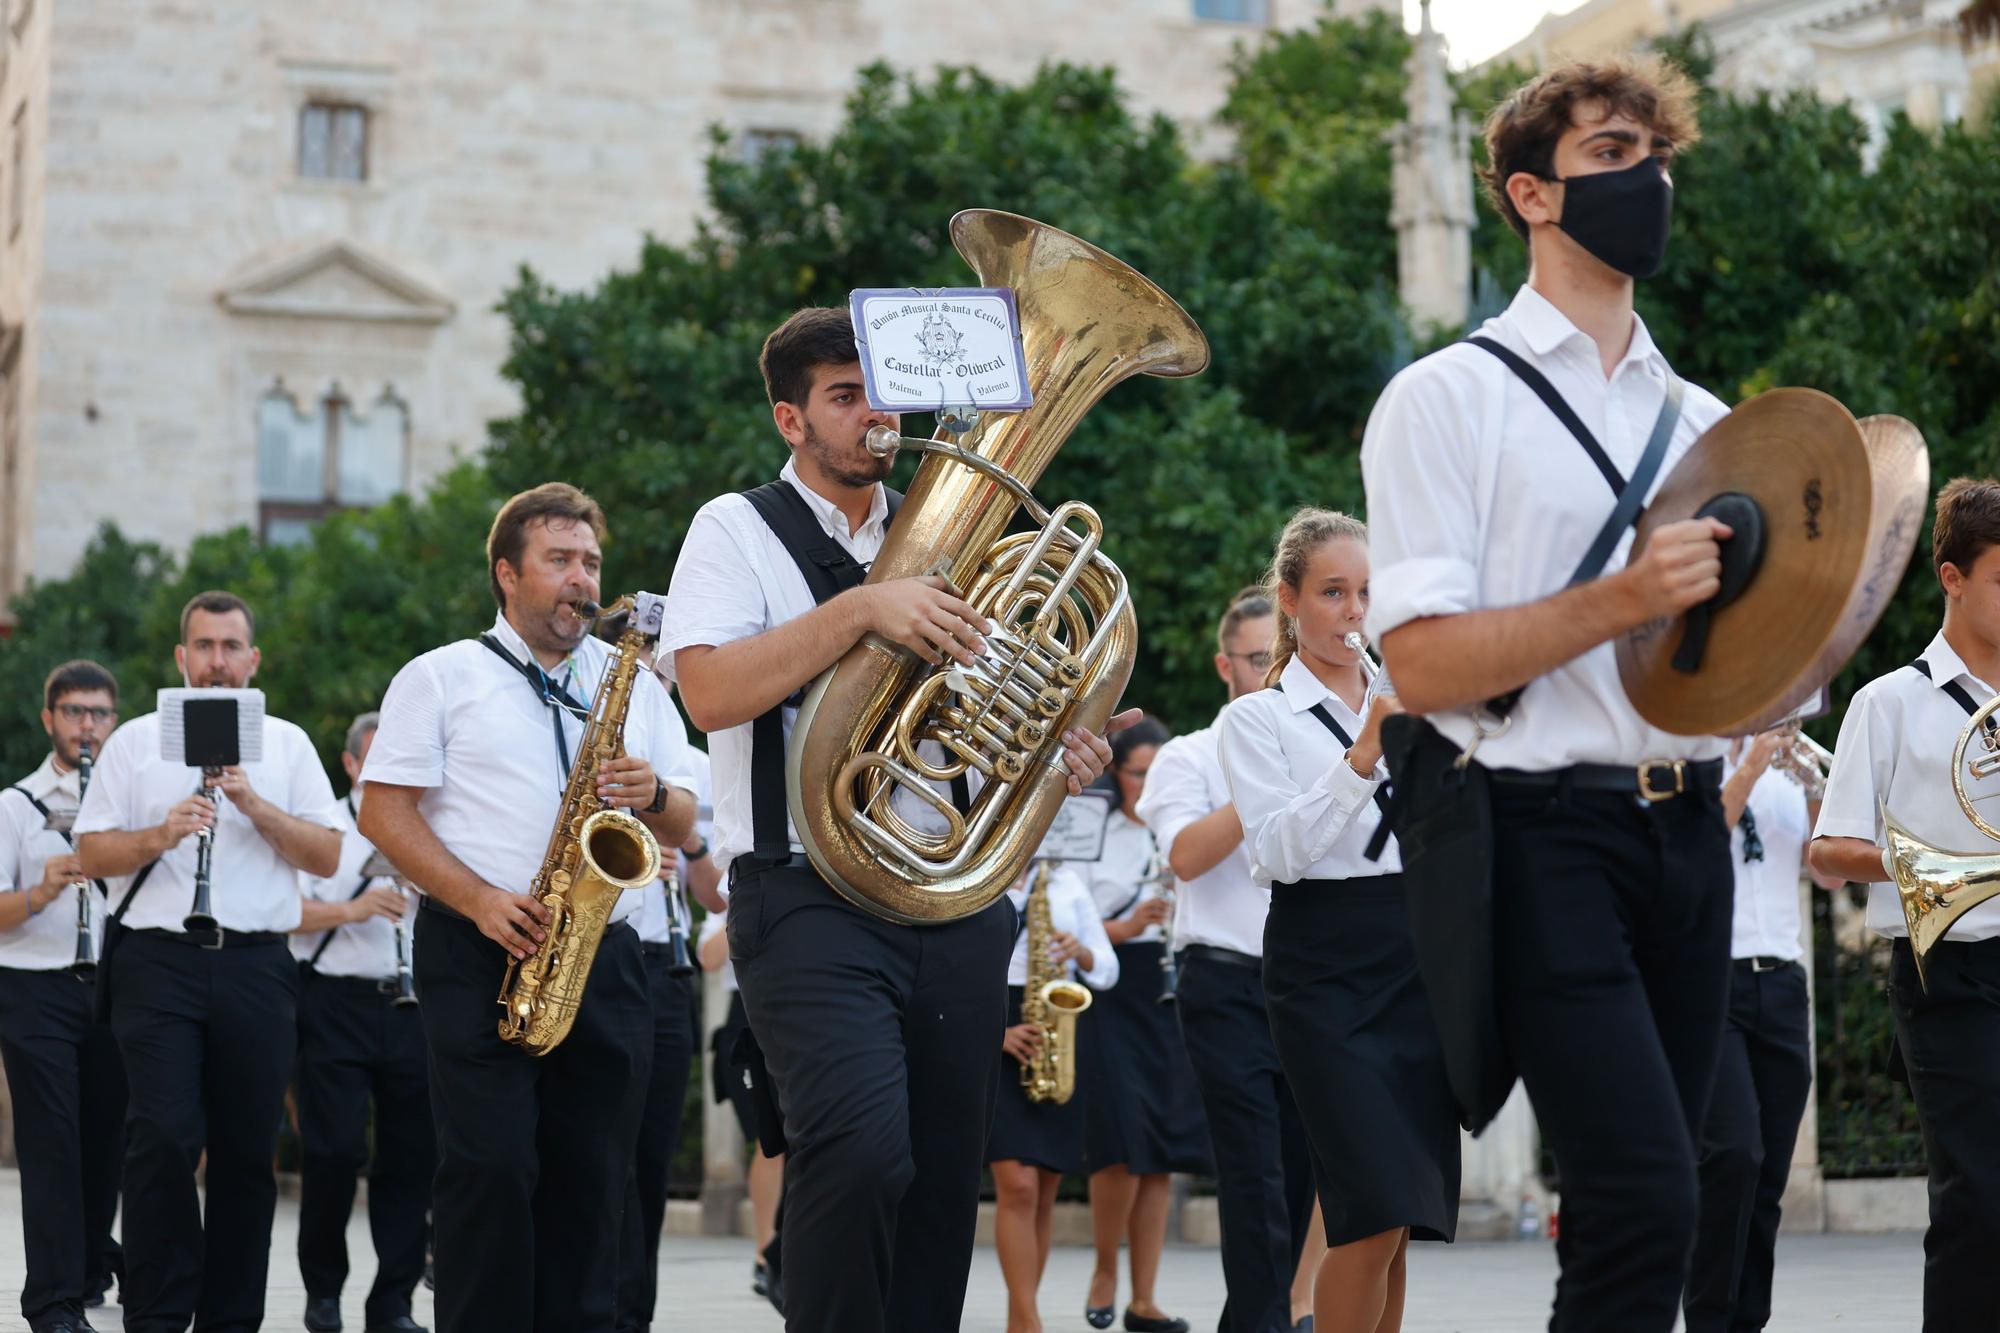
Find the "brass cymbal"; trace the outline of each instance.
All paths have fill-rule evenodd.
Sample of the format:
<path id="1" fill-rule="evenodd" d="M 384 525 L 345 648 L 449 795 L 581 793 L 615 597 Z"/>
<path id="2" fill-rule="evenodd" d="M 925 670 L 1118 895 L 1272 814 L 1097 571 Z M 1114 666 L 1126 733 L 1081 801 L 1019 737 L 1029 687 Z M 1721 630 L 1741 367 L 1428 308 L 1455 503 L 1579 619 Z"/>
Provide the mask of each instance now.
<path id="1" fill-rule="evenodd" d="M 1930 473 L 1927 447 L 1919 430 L 1907 419 L 1887 414 L 1865 417 L 1857 423 L 1870 459 L 1873 497 L 1863 574 L 1854 583 L 1833 636 L 1798 684 L 1762 713 L 1727 734 L 1748 734 L 1767 729 L 1786 719 L 1837 674 L 1870 633 L 1900 583 L 1921 532 L 1930 503 Z"/>
<path id="2" fill-rule="evenodd" d="M 1638 560 L 1652 534 L 1665 524 L 1689 519 L 1724 492 L 1749 497 L 1761 514 L 1762 555 L 1733 602 L 1641 625 L 1616 641 L 1622 683 L 1636 710 L 1653 726 L 1680 735 L 1734 734 L 1791 700 L 1793 706 L 1825 681 L 1813 676 L 1831 659 L 1836 669 L 1873 624 L 1883 602 L 1850 612 L 1850 602 L 1869 565 L 1876 484 L 1869 449 L 1857 424 L 1841 403 L 1816 390 L 1789 388 L 1769 391 L 1743 403 L 1704 434 L 1676 465 L 1640 519 L 1629 560 Z M 1725 545 L 1725 566 L 1755 546 L 1746 521 L 1742 536 Z"/>

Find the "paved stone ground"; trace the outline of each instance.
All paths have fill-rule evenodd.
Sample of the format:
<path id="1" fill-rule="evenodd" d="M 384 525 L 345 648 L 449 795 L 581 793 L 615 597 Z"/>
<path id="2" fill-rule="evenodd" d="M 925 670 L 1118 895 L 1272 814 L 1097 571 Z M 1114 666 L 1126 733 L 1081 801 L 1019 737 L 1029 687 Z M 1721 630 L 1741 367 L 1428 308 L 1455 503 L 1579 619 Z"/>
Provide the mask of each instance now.
<path id="1" fill-rule="evenodd" d="M 1784 1236 L 1780 1240 L 1774 1333 L 1913 1333 L 1920 1325 L 1921 1244 L 1915 1233 Z M 1405 1333 L 1522 1333 L 1544 1327 L 1555 1270 L 1553 1251 L 1547 1243 L 1418 1246 L 1412 1252 L 1411 1301 Z M 662 1244 L 661 1307 L 653 1328 L 660 1333 L 772 1333 L 778 1318 L 748 1288 L 749 1248 L 742 1240 L 668 1236 Z M 1158 1294 L 1164 1306 L 1193 1320 L 1199 1333 L 1211 1328 L 1223 1294 L 1216 1250 L 1190 1247 L 1169 1250 Z M 277 1333 L 300 1329 L 304 1300 L 294 1260 L 297 1217 L 296 1200 L 280 1199 L 265 1329 Z M 0 1333 L 25 1333 L 16 1303 L 22 1264 L 18 1177 L 7 1170 L 0 1177 Z M 1080 1306 L 1092 1262 L 1084 1249 L 1059 1248 L 1044 1284 L 1043 1312 L 1048 1333 L 1085 1329 Z M 974 1257 L 964 1333 L 1003 1333 L 1003 1287 L 992 1250 L 981 1248 Z M 373 1265 L 364 1218 L 358 1210 L 348 1236 L 356 1269 L 344 1305 L 350 1333 L 360 1333 L 361 1303 Z M 101 1333 L 123 1329 L 115 1304 L 91 1315 Z M 430 1323 L 430 1293 L 419 1288 L 417 1319 Z"/>

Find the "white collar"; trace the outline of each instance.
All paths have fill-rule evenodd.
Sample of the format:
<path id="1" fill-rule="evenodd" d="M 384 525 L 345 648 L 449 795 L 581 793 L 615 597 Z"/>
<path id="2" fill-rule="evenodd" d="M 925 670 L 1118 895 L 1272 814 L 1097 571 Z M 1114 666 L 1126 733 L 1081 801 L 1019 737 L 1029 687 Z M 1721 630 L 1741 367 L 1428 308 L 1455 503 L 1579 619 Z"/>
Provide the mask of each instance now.
<path id="1" fill-rule="evenodd" d="M 529 665 L 539 666 L 539 661 L 518 631 L 510 623 L 503 612 L 498 612 L 491 632 L 500 645 L 514 655 L 517 661 Z M 545 671 L 548 677 L 554 681 L 566 676 L 573 682 L 581 668 L 578 658 L 582 648 L 581 644 L 567 656 L 554 669 Z M 583 643 L 591 642 L 587 634 Z"/>
<path id="2" fill-rule="evenodd" d="M 1537 358 L 1545 356 L 1575 339 L 1595 359 L 1598 354 L 1595 342 L 1543 295 L 1525 283 L 1508 307 L 1507 314 Z M 1613 371 L 1614 375 L 1628 364 L 1638 362 L 1664 372 L 1664 358 L 1651 338 L 1643 320 L 1635 311 L 1632 336 L 1628 347 Z"/>
<path id="3" fill-rule="evenodd" d="M 1946 685 L 1962 678 L 1973 682 L 1980 697 L 1989 697 L 1992 692 L 1989 686 L 1972 674 L 1940 630 L 1920 656 L 1930 669 L 1930 682 L 1933 688 L 1941 689 Z"/>
<path id="4" fill-rule="evenodd" d="M 793 459 L 788 459 L 779 476 L 791 484 L 806 502 L 823 528 L 833 536 L 859 537 L 861 531 L 885 520 L 887 516 L 886 489 L 878 482 L 873 487 L 868 515 L 860 527 L 849 533 L 846 515 L 836 504 L 815 492 L 800 479 Z"/>
<path id="5" fill-rule="evenodd" d="M 1304 712 L 1325 701 L 1339 702 L 1345 711 L 1354 712 L 1302 662 L 1302 658 L 1295 654 L 1287 662 L 1281 673 L 1278 687 L 1295 713 Z"/>
<path id="6" fill-rule="evenodd" d="M 80 797 L 80 778 L 78 770 L 72 768 L 65 772 L 58 772 L 54 754 L 52 749 L 40 765 L 22 780 L 19 784 L 38 799 L 45 799 L 51 794 L 60 792 L 73 797 Z"/>

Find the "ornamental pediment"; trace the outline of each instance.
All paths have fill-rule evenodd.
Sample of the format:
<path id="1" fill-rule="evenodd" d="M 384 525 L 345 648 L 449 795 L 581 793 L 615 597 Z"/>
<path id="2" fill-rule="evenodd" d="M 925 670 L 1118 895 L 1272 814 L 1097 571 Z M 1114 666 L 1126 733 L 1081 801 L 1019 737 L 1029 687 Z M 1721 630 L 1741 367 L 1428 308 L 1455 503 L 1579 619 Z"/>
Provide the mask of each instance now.
<path id="1" fill-rule="evenodd" d="M 375 322 L 438 324 L 452 317 L 456 306 L 450 297 L 385 256 L 346 238 L 322 241 L 251 266 L 221 289 L 217 297 L 226 310 L 239 314 Z"/>

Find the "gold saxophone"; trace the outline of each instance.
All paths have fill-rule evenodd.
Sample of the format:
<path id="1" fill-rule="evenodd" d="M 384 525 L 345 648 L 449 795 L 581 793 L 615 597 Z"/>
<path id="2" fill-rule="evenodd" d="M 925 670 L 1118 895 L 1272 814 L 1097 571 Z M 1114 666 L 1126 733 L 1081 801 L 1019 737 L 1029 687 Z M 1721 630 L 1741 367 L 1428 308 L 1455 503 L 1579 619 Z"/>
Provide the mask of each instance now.
<path id="1" fill-rule="evenodd" d="M 587 601 L 577 603 L 576 613 L 601 625 L 625 621 L 593 700 L 544 859 L 529 891 L 551 914 L 545 941 L 525 962 L 509 961 L 498 1000 L 505 1012 L 497 1028 L 502 1039 L 535 1055 L 547 1055 L 566 1038 L 576 1017 L 599 943 L 621 892 L 648 887 L 659 877 L 661 854 L 655 837 L 638 818 L 603 801 L 597 794 L 597 776 L 602 764 L 623 754 L 624 725 L 644 646 L 658 637 L 662 621 L 662 598 L 642 593 L 603 608 Z"/>
<path id="2" fill-rule="evenodd" d="M 926 453 L 867 581 L 943 574 L 994 627 L 976 664 L 930 667 L 909 651 L 872 634 L 853 647 L 811 688 L 792 730 L 786 765 L 790 812 L 805 850 L 826 881 L 855 904 L 889 920 L 913 924 L 959 919 L 981 910 L 1018 880 L 1068 792 L 1061 734 L 1076 727 L 1101 730 L 1131 674 L 1137 627 L 1124 574 L 1100 551 L 1102 524 L 1090 506 L 1074 501 L 1046 509 L 1030 490 L 1083 414 L 1118 382 L 1135 375 L 1188 376 L 1207 366 L 1209 346 L 1197 325 L 1165 292 L 1123 262 L 1067 233 L 1020 216 L 970 209 L 953 217 L 950 236 L 983 285 L 1014 292 L 1034 404 L 1019 414 L 988 413 L 957 440 L 908 441 L 882 425 L 869 432 L 868 447 L 880 456 L 914 445 Z M 975 769 L 985 780 L 968 811 L 957 811 L 934 786 Z M 929 812 L 923 828 L 897 808 L 899 795 Z M 1028 530 L 1005 535 L 1018 509 L 1030 519 Z"/>
<path id="3" fill-rule="evenodd" d="M 1035 1057 L 1021 1068 L 1021 1082 L 1030 1101 L 1067 1104 L 1075 1090 L 1078 1017 L 1090 1007 L 1094 999 L 1087 987 L 1059 974 L 1049 952 L 1052 924 L 1048 896 L 1049 865 L 1045 861 L 1039 865 L 1025 904 L 1027 965 L 1021 1022 L 1035 1025 L 1042 1033 L 1042 1042 Z"/>

